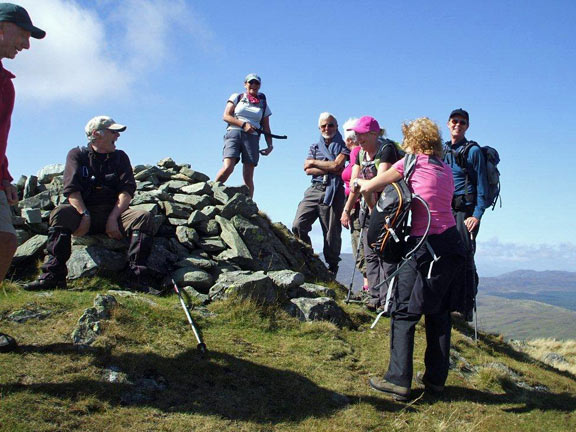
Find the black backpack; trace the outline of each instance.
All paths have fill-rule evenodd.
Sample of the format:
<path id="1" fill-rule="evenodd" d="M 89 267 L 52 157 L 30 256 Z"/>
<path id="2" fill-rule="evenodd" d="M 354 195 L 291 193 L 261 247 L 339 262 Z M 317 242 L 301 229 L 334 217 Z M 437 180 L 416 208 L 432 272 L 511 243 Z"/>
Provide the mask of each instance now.
<path id="1" fill-rule="evenodd" d="M 486 170 L 488 186 L 488 190 L 486 192 L 486 208 L 491 207 L 493 211 L 496 206 L 498 199 L 500 199 L 500 208 L 502 205 L 502 201 L 500 195 L 501 188 L 500 179 L 500 173 L 497 167 L 500 161 L 500 158 L 497 150 L 488 146 L 480 146 L 476 141 L 468 141 L 466 145 L 462 147 L 456 152 L 454 152 L 454 158 L 459 167 L 462 169 L 466 176 L 466 180 L 465 189 L 467 189 L 467 183 L 469 178 L 467 170 L 467 159 L 469 150 L 473 146 L 478 146 L 482 152 L 486 163 Z"/>
<path id="2" fill-rule="evenodd" d="M 414 170 L 417 155 L 407 154 L 404 157 L 404 177 L 398 181 L 390 184 L 385 187 L 377 203 L 371 213 L 367 236 L 368 243 L 373 250 L 378 253 L 385 262 L 393 264 L 399 263 L 407 254 L 406 242 L 410 228 L 408 222 L 413 197 L 423 200 L 411 192 L 407 183 Z"/>

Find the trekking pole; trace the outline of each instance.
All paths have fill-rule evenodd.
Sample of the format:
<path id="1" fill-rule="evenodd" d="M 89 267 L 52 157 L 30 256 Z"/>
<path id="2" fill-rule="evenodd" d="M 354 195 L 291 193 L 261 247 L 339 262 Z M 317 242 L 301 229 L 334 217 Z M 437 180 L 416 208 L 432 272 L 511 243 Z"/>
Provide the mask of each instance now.
<path id="1" fill-rule="evenodd" d="M 275 139 L 286 139 L 288 138 L 287 135 L 276 135 L 269 132 L 265 131 L 261 128 L 255 128 L 255 129 L 258 133 L 263 134 L 266 136 L 268 136 Z"/>
<path id="2" fill-rule="evenodd" d="M 194 324 L 188 308 L 185 303 L 176 283 L 172 277 L 173 287 L 179 298 L 181 305 L 184 310 L 189 323 L 190 323 L 193 332 L 198 343 L 197 348 L 201 353 L 206 353 L 207 349 L 206 345 L 202 341 L 200 335 Z"/>
<path id="3" fill-rule="evenodd" d="M 351 302 L 356 302 L 360 304 L 361 300 L 351 300 L 351 296 L 353 287 L 354 279 L 356 271 L 356 263 L 357 257 L 360 252 L 360 248 L 362 245 L 362 238 L 364 227 L 362 227 L 360 231 L 360 235 L 358 244 L 355 256 L 354 257 L 354 262 L 353 271 L 346 298 L 345 303 L 348 304 Z"/>

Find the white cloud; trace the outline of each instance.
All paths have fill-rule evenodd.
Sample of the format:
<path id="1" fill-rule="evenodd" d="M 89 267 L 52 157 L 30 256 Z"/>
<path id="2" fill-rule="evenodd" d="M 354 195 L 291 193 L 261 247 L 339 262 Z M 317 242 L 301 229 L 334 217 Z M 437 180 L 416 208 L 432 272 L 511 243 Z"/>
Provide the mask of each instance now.
<path id="1" fill-rule="evenodd" d="M 172 0 L 168 3 L 162 0 L 125 0 L 121 2 L 100 1 L 96 2 L 82 2 L 70 0 L 20 0 L 21 4 L 28 10 L 35 25 L 47 31 L 47 37 L 41 40 L 31 39 L 31 52 L 21 52 L 13 63 L 4 65 L 18 76 L 18 97 L 42 102 L 67 101 L 78 103 L 91 102 L 113 92 L 116 96 L 128 95 L 133 85 L 145 77 L 147 72 L 161 65 L 168 53 L 173 51 L 176 40 L 186 33 L 191 34 L 203 41 L 210 40 L 210 32 L 196 20 L 185 0 Z"/>
<path id="2" fill-rule="evenodd" d="M 576 244 L 571 243 L 547 244 L 527 244 L 503 243 L 496 239 L 492 239 L 484 242 L 478 242 L 476 260 L 480 275 L 493 275 L 515 270 L 524 269 L 529 269 L 541 271 L 548 270 L 576 271 Z"/>

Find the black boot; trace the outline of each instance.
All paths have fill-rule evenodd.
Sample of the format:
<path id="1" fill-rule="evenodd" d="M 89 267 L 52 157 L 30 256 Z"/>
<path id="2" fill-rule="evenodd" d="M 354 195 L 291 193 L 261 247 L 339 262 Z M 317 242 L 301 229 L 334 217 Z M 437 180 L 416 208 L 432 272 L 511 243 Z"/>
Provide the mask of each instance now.
<path id="1" fill-rule="evenodd" d="M 37 280 L 23 286 L 25 290 L 46 290 L 58 288 L 67 288 L 66 281 L 67 270 L 66 263 L 71 255 L 71 234 L 69 231 L 54 227 L 48 229 L 48 239 L 46 247 L 48 254 L 42 267 L 43 272 Z"/>
<path id="2" fill-rule="evenodd" d="M 153 238 L 149 235 L 138 230 L 134 230 L 131 235 L 130 243 L 128 251 L 129 269 L 129 284 L 131 289 L 142 292 L 158 295 L 163 291 L 154 288 L 160 285 L 154 276 L 153 272 L 149 270 L 146 264 L 152 249 L 152 242 Z"/>

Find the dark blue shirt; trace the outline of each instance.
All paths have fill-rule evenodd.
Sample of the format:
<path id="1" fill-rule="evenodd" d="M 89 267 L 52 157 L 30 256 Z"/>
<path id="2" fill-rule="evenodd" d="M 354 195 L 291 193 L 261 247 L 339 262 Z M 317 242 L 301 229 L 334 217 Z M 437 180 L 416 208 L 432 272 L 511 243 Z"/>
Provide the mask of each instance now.
<path id="1" fill-rule="evenodd" d="M 487 206 L 485 197 L 488 186 L 486 162 L 480 147 L 475 145 L 470 147 L 467 157 L 466 166 L 469 180 L 466 186 L 466 175 L 463 169 L 457 163 L 455 159 L 455 154 L 468 143 L 468 139 L 464 138 L 454 144 L 447 142 L 445 146 L 453 151 L 445 153 L 444 160 L 452 169 L 455 189 L 454 196 L 465 195 L 476 197 L 476 202 L 472 216 L 480 220 Z M 474 202 L 466 202 L 470 205 Z"/>

